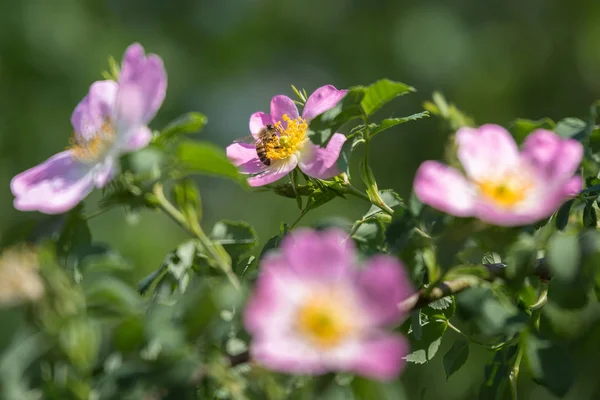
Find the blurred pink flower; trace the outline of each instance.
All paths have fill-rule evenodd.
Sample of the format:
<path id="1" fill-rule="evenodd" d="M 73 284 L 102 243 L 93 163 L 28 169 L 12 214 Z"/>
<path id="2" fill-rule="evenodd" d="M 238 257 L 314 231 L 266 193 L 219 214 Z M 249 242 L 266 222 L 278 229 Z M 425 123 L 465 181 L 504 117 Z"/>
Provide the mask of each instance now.
<path id="1" fill-rule="evenodd" d="M 577 140 L 563 138 L 548 130 L 536 130 L 527 137 L 520 153 L 512 136 L 502 127 L 490 124 L 477 128 L 462 128 L 456 133 L 457 155 L 465 171 L 464 175 L 457 170 L 435 161 L 426 161 L 418 169 L 414 183 L 414 191 L 421 201 L 437 209 L 459 217 L 475 217 L 487 223 L 503 226 L 514 226 L 530 224 L 549 216 L 568 198 L 578 193 L 582 188 L 582 178 L 574 175 L 582 159 L 583 147 Z"/>
<path id="2" fill-rule="evenodd" d="M 336 230 L 322 232 L 299 230 L 284 238 L 279 252 L 272 252 L 265 257 L 255 290 L 248 302 L 244 317 L 245 328 L 253 335 L 250 351 L 252 359 L 273 370 L 301 374 L 320 374 L 332 371 L 346 371 L 381 380 L 394 379 L 404 366 L 403 357 L 408 353 L 409 345 L 403 336 L 387 332 L 383 327 L 401 322 L 405 314 L 398 305 L 415 292 L 401 264 L 391 256 L 381 255 L 371 258 L 364 268 L 358 268 L 356 250 L 344 232 Z"/>
<path id="3" fill-rule="evenodd" d="M 53 156 L 41 164 L 17 175 L 11 180 L 11 189 L 15 198 L 14 207 L 23 211 L 38 211 L 49 214 L 55 214 L 65 212 L 71 209 L 87 196 L 95 187 L 102 188 L 110 181 L 118 167 L 118 159 L 121 154 L 146 147 L 151 138 L 151 132 L 147 125 L 160 107 L 164 99 L 167 85 L 167 79 L 162 59 L 156 55 L 145 55 L 143 47 L 137 43 L 128 47 L 124 56 L 118 82 L 108 80 L 94 82 L 91 86 L 88 94 L 76 107 L 71 118 L 74 132 L 70 148 Z"/>
<path id="4" fill-rule="evenodd" d="M 260 161 L 254 144 L 234 143 L 227 147 L 227 154 L 231 161 L 243 172 L 252 175 L 247 182 L 252 186 L 262 186 L 276 181 L 290 172 L 297 166 L 307 175 L 315 178 L 324 179 L 332 178 L 340 173 L 336 165 L 342 146 L 346 139 L 345 135 L 338 133 L 334 134 L 324 149 L 312 143 L 306 134 L 311 119 L 335 106 L 346 94 L 348 90 L 338 90 L 330 84 L 319 88 L 309 96 L 303 110 L 301 118 L 295 104 L 288 96 L 279 95 L 272 98 L 270 110 L 270 115 L 263 112 L 254 113 L 251 117 L 249 124 L 250 130 L 255 139 L 263 128 L 270 125 L 277 129 L 278 137 L 276 145 L 267 148 L 266 157 L 271 161 L 269 166 Z"/>

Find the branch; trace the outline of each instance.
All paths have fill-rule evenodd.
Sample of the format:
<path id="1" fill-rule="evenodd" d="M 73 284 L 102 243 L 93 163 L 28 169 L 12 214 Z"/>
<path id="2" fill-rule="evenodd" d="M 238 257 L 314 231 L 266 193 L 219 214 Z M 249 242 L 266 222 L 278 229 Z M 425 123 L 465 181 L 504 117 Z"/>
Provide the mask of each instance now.
<path id="1" fill-rule="evenodd" d="M 424 307 L 433 302 L 445 297 L 457 294 L 469 288 L 478 284 L 479 278 L 472 276 L 466 276 L 454 280 L 442 282 L 436 287 L 432 289 L 421 289 L 416 293 L 401 303 L 399 307 L 409 312 Z M 537 260 L 535 264 L 531 275 L 537 277 L 542 281 L 548 282 L 551 279 L 550 272 L 547 264 L 543 258 Z M 506 264 L 502 263 L 495 263 L 493 264 L 483 264 L 487 269 L 489 273 L 488 280 L 501 279 L 506 277 Z M 250 361 L 250 356 L 248 351 L 229 357 L 230 365 L 235 366 Z"/>

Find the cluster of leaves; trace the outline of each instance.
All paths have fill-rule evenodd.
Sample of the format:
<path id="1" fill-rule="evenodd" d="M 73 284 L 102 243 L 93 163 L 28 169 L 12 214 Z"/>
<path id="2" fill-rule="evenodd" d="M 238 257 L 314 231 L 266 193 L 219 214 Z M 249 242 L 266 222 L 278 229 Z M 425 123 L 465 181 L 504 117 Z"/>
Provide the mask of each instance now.
<path id="1" fill-rule="evenodd" d="M 245 222 L 219 221 L 206 234 L 202 226 L 203 207 L 193 175 L 212 175 L 246 185 L 244 180 L 219 147 L 187 136 L 204 128 L 206 117 L 198 113 L 188 113 L 154 134 L 150 147 L 122 158 L 122 172 L 105 192 L 97 211 L 87 212 L 81 206 L 69 213 L 20 226 L 6 237 L 35 244 L 40 252 L 40 273 L 48 290 L 44 300 L 26 306 L 26 318 L 13 343 L 0 357 L 0 386 L 6 398 L 15 399 L 164 399 L 262 399 L 313 398 L 317 396 L 361 399 L 405 397 L 400 380 L 386 385 L 345 374 L 331 374 L 315 378 L 278 375 L 253 364 L 248 358 L 249 338 L 240 321 L 245 301 L 260 269 L 260 260 L 267 251 L 274 250 L 295 225 L 281 224 L 278 232 L 261 246 L 254 229 Z M 572 388 L 591 333 L 600 323 L 600 236 L 596 230 L 600 188 L 600 131 L 596 125 L 596 104 L 587 121 L 571 118 L 559 121 L 518 119 L 508 127 L 518 141 L 540 126 L 583 142 L 587 151 L 582 173 L 586 178 L 586 189 L 547 220 L 532 226 L 508 229 L 486 226 L 475 220 L 448 217 L 422 205 L 413 194 L 405 200 L 390 189 L 380 189 L 369 163 L 369 142 L 377 135 L 400 124 L 436 114 L 450 131 L 475 123 L 438 94 L 424 106 L 428 111 L 373 122 L 374 114 L 393 99 L 415 91 L 410 86 L 384 79 L 368 86 L 354 86 L 337 106 L 311 120 L 309 138 L 324 147 L 334 132 L 348 132 L 338 165 L 345 174 L 331 180 L 317 180 L 293 171 L 289 182 L 265 188 L 273 193 L 296 200 L 300 217 L 327 202 L 353 195 L 365 200 L 365 213 L 346 228 L 362 254 L 387 253 L 402 259 L 419 291 L 406 324 L 397 328 L 408 336 L 413 346 L 405 361 L 421 365 L 434 359 L 445 340 L 452 341 L 442 361 L 449 379 L 468 361 L 471 345 L 489 350 L 479 398 L 516 398 L 520 366 L 524 364 L 534 381 L 561 397 Z M 132 212 L 142 208 L 163 212 L 190 234 L 190 239 L 173 249 L 136 288 L 126 283 L 122 275 L 133 266 L 107 246 L 94 242 L 87 222 L 90 217 L 119 205 Z M 359 168 L 362 190 L 353 186 L 349 167 L 352 154 L 360 145 L 364 146 Z M 452 141 L 449 135 L 448 163 L 453 161 Z"/>

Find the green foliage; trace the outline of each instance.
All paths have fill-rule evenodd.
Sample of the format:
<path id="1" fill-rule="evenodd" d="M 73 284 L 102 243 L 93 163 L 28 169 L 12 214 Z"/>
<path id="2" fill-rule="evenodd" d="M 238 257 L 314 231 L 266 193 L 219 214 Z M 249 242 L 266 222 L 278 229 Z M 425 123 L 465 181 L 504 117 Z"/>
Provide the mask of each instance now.
<path id="1" fill-rule="evenodd" d="M 459 339 L 453 343 L 452 347 L 444 355 L 443 360 L 444 368 L 446 375 L 447 380 L 457 371 L 464 365 L 468 358 L 469 354 L 469 341 L 464 339 Z"/>
<path id="2" fill-rule="evenodd" d="M 183 170 L 183 173 L 192 174 L 203 174 L 232 179 L 241 182 L 241 178 L 237 168 L 233 166 L 221 149 L 211 144 L 204 142 L 183 141 L 178 145 L 177 158 Z"/>
<path id="3" fill-rule="evenodd" d="M 170 123 L 161 131 L 159 135 L 155 136 L 153 140 L 153 144 L 161 145 L 180 136 L 195 133 L 201 131 L 207 123 L 207 117 L 201 113 L 195 112 L 190 112 L 182 115 Z"/>

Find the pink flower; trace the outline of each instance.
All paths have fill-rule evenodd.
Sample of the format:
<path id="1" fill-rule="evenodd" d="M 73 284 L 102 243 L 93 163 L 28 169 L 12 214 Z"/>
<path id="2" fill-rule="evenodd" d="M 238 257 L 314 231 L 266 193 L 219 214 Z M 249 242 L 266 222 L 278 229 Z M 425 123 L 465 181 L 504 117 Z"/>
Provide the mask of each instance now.
<path id="1" fill-rule="evenodd" d="M 405 364 L 403 357 L 408 353 L 409 345 L 404 337 L 386 332 L 382 327 L 400 322 L 405 316 L 398 304 L 414 293 L 402 265 L 393 257 L 382 255 L 371 258 L 364 269 L 358 269 L 356 249 L 343 232 L 335 230 L 320 232 L 299 229 L 284 239 L 279 252 L 271 253 L 263 260 L 261 274 L 245 310 L 244 323 L 247 331 L 253 335 L 250 351 L 252 359 L 273 370 L 299 374 L 320 374 L 332 371 L 347 371 L 382 380 L 388 380 L 396 377 Z"/>
<path id="2" fill-rule="evenodd" d="M 562 138 L 548 130 L 537 130 L 527 137 L 520 153 L 514 140 L 504 128 L 496 125 L 484 125 L 478 129 L 462 128 L 456 133 L 457 154 L 466 174 L 435 161 L 426 161 L 418 169 L 414 183 L 414 191 L 421 201 L 440 210 L 459 217 L 475 217 L 492 224 L 503 226 L 514 226 L 530 224 L 549 216 L 568 198 L 578 193 L 582 188 L 582 178 L 574 175 L 583 157 L 583 146 L 575 140 Z"/>
<path id="3" fill-rule="evenodd" d="M 247 179 L 250 186 L 262 186 L 276 181 L 290 172 L 297 166 L 307 175 L 315 178 L 324 179 L 331 178 L 341 173 L 335 165 L 346 137 L 342 134 L 336 132 L 331 138 L 327 146 L 323 148 L 313 144 L 306 134 L 311 119 L 335 106 L 346 94 L 348 90 L 338 90 L 330 84 L 319 88 L 309 96 L 303 110 L 301 118 L 294 102 L 286 96 L 280 95 L 273 97 L 271 104 L 270 115 L 263 112 L 254 113 L 250 119 L 249 125 L 252 135 L 257 138 L 260 131 L 268 125 L 272 125 L 277 131 L 278 137 L 275 144 L 268 147 L 265 155 L 269 160 L 269 166 L 262 162 L 259 158 L 254 144 L 235 143 L 227 147 L 227 154 L 233 164 L 239 167 L 242 172 L 253 175 Z"/>
<path id="4" fill-rule="evenodd" d="M 98 81 L 92 84 L 88 94 L 76 107 L 71 117 L 74 133 L 70 148 L 53 156 L 41 164 L 17 175 L 11 180 L 11 189 L 15 198 L 14 207 L 23 211 L 38 211 L 49 214 L 55 214 L 68 211 L 82 200 L 96 187 L 101 188 L 109 182 L 117 170 L 118 159 L 121 154 L 146 147 L 151 138 L 151 132 L 147 125 L 160 107 L 164 99 L 167 85 L 167 79 L 162 59 L 156 55 L 145 55 L 143 47 L 137 43 L 129 46 L 125 53 L 118 82 L 110 81 Z"/>

